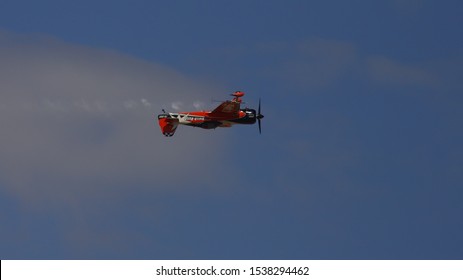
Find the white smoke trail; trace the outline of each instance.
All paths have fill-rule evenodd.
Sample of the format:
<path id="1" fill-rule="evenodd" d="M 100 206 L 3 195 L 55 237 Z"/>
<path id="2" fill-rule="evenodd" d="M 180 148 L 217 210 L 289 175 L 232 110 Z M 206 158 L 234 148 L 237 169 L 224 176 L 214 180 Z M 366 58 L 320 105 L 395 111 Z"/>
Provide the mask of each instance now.
<path id="1" fill-rule="evenodd" d="M 181 102 L 175 102 L 171 103 L 172 110 L 173 109 L 177 111 L 183 110 L 181 109 L 183 105 L 183 103 Z"/>
<path id="2" fill-rule="evenodd" d="M 198 110 L 203 109 L 205 105 L 203 102 L 199 101 L 195 101 L 193 104 L 193 107 Z"/>

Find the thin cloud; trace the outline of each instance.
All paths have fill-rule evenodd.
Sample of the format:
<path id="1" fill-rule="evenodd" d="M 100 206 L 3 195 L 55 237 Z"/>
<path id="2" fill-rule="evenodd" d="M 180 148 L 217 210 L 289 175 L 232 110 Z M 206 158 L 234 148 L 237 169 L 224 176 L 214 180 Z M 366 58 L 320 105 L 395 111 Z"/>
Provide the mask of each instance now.
<path id="1" fill-rule="evenodd" d="M 164 186 L 181 185 L 197 172 L 214 169 L 214 162 L 218 159 L 223 141 L 213 140 L 221 134 L 209 137 L 192 128 L 186 128 L 179 131 L 177 137 L 168 140 L 160 133 L 155 116 L 162 108 L 160 104 L 167 104 L 176 99 L 191 105 L 198 97 L 205 98 L 218 91 L 211 85 L 198 83 L 170 69 L 112 51 L 96 49 L 64 43 L 52 38 L 21 36 L 0 32 L 0 117 L 2 132 L 0 144 L 0 175 L 2 186 L 15 195 L 32 200 L 76 196 L 121 185 L 148 185 L 161 190 Z M 198 144 L 206 146 L 216 152 L 205 154 L 196 148 Z M 199 158 L 206 159 L 203 165 L 189 165 L 191 161 Z M 196 179 L 203 183 L 213 180 L 213 176 L 204 176 Z"/>
<path id="2" fill-rule="evenodd" d="M 370 76 L 373 80 L 394 85 L 401 85 L 424 86 L 435 85 L 439 78 L 433 73 L 422 67 L 411 65 L 380 56 L 375 56 L 367 58 L 367 65 Z"/>
<path id="3" fill-rule="evenodd" d="M 407 15 L 415 13 L 421 10 L 425 4 L 425 0 L 392 0 L 391 2 L 393 6 L 396 10 L 402 14 Z"/>
<path id="4" fill-rule="evenodd" d="M 278 41 L 271 41 L 264 43 L 248 46 L 241 45 L 228 47 L 217 54 L 226 61 L 226 67 L 229 71 L 233 71 L 233 75 L 242 75 L 241 79 L 245 79 L 251 75 L 255 77 L 263 78 L 268 82 L 276 81 L 283 84 L 289 88 L 298 90 L 302 88 L 306 93 L 308 89 L 318 89 L 331 86 L 336 83 L 351 71 L 358 59 L 358 53 L 355 44 L 347 41 L 336 40 L 320 38 L 312 38 L 305 40 L 291 43 Z M 256 63 L 244 69 L 241 65 L 250 59 Z M 214 69 L 214 64 L 208 68 Z"/>

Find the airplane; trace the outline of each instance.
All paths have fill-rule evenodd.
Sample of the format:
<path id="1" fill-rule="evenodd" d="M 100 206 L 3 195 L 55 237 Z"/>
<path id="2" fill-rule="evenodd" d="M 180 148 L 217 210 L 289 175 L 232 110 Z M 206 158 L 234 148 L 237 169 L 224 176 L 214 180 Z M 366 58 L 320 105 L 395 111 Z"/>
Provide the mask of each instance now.
<path id="1" fill-rule="evenodd" d="M 265 117 L 261 113 L 260 98 L 259 101 L 258 110 L 250 109 L 249 108 L 241 109 L 242 99 L 245 93 L 241 91 L 237 91 L 230 95 L 235 97 L 231 100 L 228 100 L 221 103 L 218 107 L 211 111 L 182 112 L 176 113 L 168 113 L 163 109 L 163 113 L 158 115 L 158 121 L 162 134 L 168 137 L 172 137 L 174 134 L 179 124 L 207 129 L 214 129 L 218 127 L 230 127 L 236 124 L 253 124 L 258 122 L 259 132 L 261 134 L 261 119 Z"/>

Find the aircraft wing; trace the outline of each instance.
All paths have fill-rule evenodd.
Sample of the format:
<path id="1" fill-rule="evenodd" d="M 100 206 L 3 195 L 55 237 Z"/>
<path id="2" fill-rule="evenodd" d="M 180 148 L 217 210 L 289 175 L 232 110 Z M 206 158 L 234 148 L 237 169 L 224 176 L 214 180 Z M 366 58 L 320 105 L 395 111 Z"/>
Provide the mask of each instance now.
<path id="1" fill-rule="evenodd" d="M 211 117 L 229 117 L 227 116 L 233 117 L 239 114 L 240 105 L 238 102 L 230 101 L 224 101 L 208 115 Z"/>

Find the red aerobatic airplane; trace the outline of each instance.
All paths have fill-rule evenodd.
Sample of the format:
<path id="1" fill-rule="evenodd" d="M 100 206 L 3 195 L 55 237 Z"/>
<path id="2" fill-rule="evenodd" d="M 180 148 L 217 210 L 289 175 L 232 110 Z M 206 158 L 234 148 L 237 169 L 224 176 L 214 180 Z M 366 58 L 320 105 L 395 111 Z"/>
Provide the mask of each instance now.
<path id="1" fill-rule="evenodd" d="M 163 134 L 168 137 L 173 136 L 179 124 L 207 129 L 214 129 L 217 127 L 230 127 L 235 124 L 253 124 L 258 120 L 259 134 L 261 131 L 261 119 L 264 117 L 261 113 L 260 98 L 257 114 L 255 109 L 241 109 L 240 107 L 244 93 L 240 91 L 237 91 L 231 95 L 235 98 L 223 102 L 216 108 L 212 111 L 183 112 L 177 113 L 166 113 L 163 109 L 163 113 L 158 115 L 158 120 Z"/>

